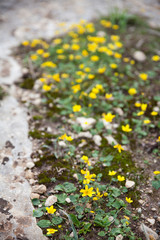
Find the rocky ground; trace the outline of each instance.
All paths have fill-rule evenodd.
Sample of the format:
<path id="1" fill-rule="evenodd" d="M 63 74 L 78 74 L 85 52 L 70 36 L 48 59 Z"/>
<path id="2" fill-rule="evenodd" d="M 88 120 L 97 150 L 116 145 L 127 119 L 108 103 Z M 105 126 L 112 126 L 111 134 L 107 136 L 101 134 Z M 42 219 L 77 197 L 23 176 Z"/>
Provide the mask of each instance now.
<path id="1" fill-rule="evenodd" d="M 135 13 L 148 18 L 149 23 L 153 26 L 160 27 L 160 13 L 159 15 L 160 6 L 158 0 L 127 1 L 129 0 L 122 1 L 118 0 L 113 2 L 108 0 L 95 1 L 91 0 L 83 1 L 68 0 L 54 1 L 38 1 L 34 0 L 30 1 L 24 1 L 13 0 L 0 2 L 0 50 L 1 54 L 0 59 L 0 85 L 4 87 L 8 95 L 0 103 L 0 157 L 0 177 L 1 181 L 0 190 L 0 239 L 40 240 L 45 239 L 40 228 L 37 227 L 35 218 L 32 217 L 33 207 L 30 198 L 36 197 L 34 194 L 42 194 L 46 190 L 44 186 L 39 187 L 35 185 L 32 189 L 30 184 L 34 184 L 34 176 L 31 170 L 35 163 L 30 158 L 32 151 L 32 143 L 28 138 L 28 113 L 26 108 L 20 104 L 19 99 L 23 99 L 39 102 L 39 95 L 32 94 L 24 96 L 25 92 L 19 89 L 14 83 L 18 81 L 25 72 L 20 63 L 12 55 L 14 48 L 18 46 L 20 42 L 29 39 L 41 37 L 48 39 L 56 35 L 58 28 L 58 22 L 65 22 L 69 25 L 74 22 L 76 22 L 83 18 L 88 20 L 96 18 L 101 15 L 106 15 L 115 7 L 122 9 L 128 9 Z"/>

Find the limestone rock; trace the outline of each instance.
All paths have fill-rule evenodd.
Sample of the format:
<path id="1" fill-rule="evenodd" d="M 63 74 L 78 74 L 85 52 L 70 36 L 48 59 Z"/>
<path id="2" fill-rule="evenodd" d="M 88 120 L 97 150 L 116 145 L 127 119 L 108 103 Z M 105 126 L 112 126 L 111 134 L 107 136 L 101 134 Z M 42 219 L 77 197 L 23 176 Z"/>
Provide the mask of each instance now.
<path id="1" fill-rule="evenodd" d="M 151 218 L 147 218 L 147 221 L 152 225 L 156 224 L 155 223 L 155 219 Z"/>
<path id="2" fill-rule="evenodd" d="M 123 238 L 124 237 L 120 234 L 116 236 L 116 240 L 122 240 Z"/>
<path id="3" fill-rule="evenodd" d="M 135 182 L 127 179 L 125 185 L 126 188 L 133 188 L 135 186 Z"/>
<path id="4" fill-rule="evenodd" d="M 84 131 L 85 131 L 92 128 L 96 121 L 94 118 L 88 118 L 82 117 L 78 117 L 76 120 L 77 123 L 80 124 L 80 125 Z"/>
<path id="5" fill-rule="evenodd" d="M 48 197 L 45 203 L 45 206 L 48 207 L 52 205 L 57 202 L 57 197 L 53 195 L 52 195 Z"/>
<path id="6" fill-rule="evenodd" d="M 80 132 L 78 135 L 79 138 L 83 137 L 82 138 L 84 137 L 85 138 L 92 138 L 92 134 L 88 131 L 86 132 Z"/>
<path id="7" fill-rule="evenodd" d="M 102 137 L 99 135 L 94 135 L 93 140 L 97 146 L 100 146 L 101 145 Z"/>
<path id="8" fill-rule="evenodd" d="M 36 193 L 31 193 L 30 198 L 33 199 L 39 199 L 40 195 Z"/>
<path id="9" fill-rule="evenodd" d="M 140 62 L 144 62 L 146 59 L 146 55 L 141 51 L 135 51 L 133 55 L 134 59 Z"/>
<path id="10" fill-rule="evenodd" d="M 33 179 L 34 178 L 34 174 L 33 173 L 30 169 L 26 171 L 25 174 L 25 178 L 28 179 Z"/>
<path id="11" fill-rule="evenodd" d="M 30 162 L 27 163 L 26 167 L 31 169 L 32 168 L 36 165 L 34 163 L 30 161 Z"/>
<path id="12" fill-rule="evenodd" d="M 32 187 L 32 191 L 33 193 L 37 193 L 42 194 L 46 192 L 46 186 L 42 184 L 40 185 L 36 185 Z"/>
<path id="13" fill-rule="evenodd" d="M 118 144 L 116 140 L 110 135 L 106 136 L 105 135 L 105 139 L 109 142 L 107 143 L 111 145 L 114 144 L 114 145 Z"/>
<path id="14" fill-rule="evenodd" d="M 143 232 L 146 238 L 146 240 L 152 240 L 150 239 L 154 240 L 157 240 L 158 238 L 158 234 L 152 230 L 152 229 L 148 227 L 144 224 L 142 223 L 140 226 L 140 231 Z"/>

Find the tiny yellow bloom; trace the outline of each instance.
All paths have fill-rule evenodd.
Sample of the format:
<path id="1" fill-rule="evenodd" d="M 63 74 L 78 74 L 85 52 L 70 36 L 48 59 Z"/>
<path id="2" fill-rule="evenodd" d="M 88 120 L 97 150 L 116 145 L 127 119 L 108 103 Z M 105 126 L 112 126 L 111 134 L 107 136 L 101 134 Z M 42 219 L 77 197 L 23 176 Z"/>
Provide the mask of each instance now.
<path id="1" fill-rule="evenodd" d="M 118 172 L 115 171 L 109 171 L 108 175 L 111 176 L 117 175 L 115 174 Z"/>
<path id="2" fill-rule="evenodd" d="M 98 69 L 98 73 L 102 74 L 106 71 L 106 67 L 103 67 Z"/>
<path id="3" fill-rule="evenodd" d="M 155 61 L 159 61 L 160 59 L 160 57 L 158 55 L 154 55 L 153 57 L 152 55 L 152 60 Z"/>
<path id="4" fill-rule="evenodd" d="M 158 112 L 154 111 L 153 112 L 152 110 L 151 115 L 154 116 L 158 115 Z"/>
<path id="5" fill-rule="evenodd" d="M 156 142 L 160 142 L 160 135 L 157 140 L 156 141 Z"/>
<path id="6" fill-rule="evenodd" d="M 75 105 L 72 107 L 73 111 L 74 112 L 80 112 L 81 110 L 81 105 Z"/>
<path id="7" fill-rule="evenodd" d="M 116 24 L 115 24 L 111 27 L 115 30 L 119 29 L 119 26 Z"/>
<path id="8" fill-rule="evenodd" d="M 146 111 L 147 107 L 147 104 L 141 104 L 141 109 L 142 111 Z"/>
<path id="9" fill-rule="evenodd" d="M 134 88 L 130 88 L 128 91 L 129 94 L 131 95 L 135 95 L 137 92 L 138 91 Z"/>
<path id="10" fill-rule="evenodd" d="M 139 73 L 139 77 L 143 80 L 146 81 L 148 77 L 149 76 L 145 73 L 141 73 L 140 75 Z"/>
<path id="11" fill-rule="evenodd" d="M 135 107 L 141 107 L 141 103 L 139 102 L 137 102 L 133 105 L 135 105 Z"/>
<path id="12" fill-rule="evenodd" d="M 103 195 L 106 197 L 108 196 L 108 193 L 106 192 L 105 191 Z"/>
<path id="13" fill-rule="evenodd" d="M 86 171 L 82 169 L 81 170 L 81 174 L 85 175 L 87 173 L 87 169 Z"/>
<path id="14" fill-rule="evenodd" d="M 88 196 L 91 197 L 93 197 L 91 196 L 96 193 L 93 191 L 93 187 L 89 188 L 88 189 L 88 185 L 85 185 L 85 189 L 81 189 L 80 192 L 82 193 L 82 197 Z"/>
<path id="15" fill-rule="evenodd" d="M 47 235 L 53 234 L 59 230 L 53 229 L 47 229 Z"/>
<path id="16" fill-rule="evenodd" d="M 117 68 L 117 64 L 113 63 L 111 65 L 110 63 L 110 67 L 113 69 L 116 69 Z"/>
<path id="17" fill-rule="evenodd" d="M 118 175 L 117 179 L 119 180 L 117 181 L 124 181 L 125 179 L 125 177 L 123 176 Z"/>
<path id="18" fill-rule="evenodd" d="M 88 96 L 93 99 L 96 99 L 97 97 L 97 95 L 93 92 L 91 92 Z"/>
<path id="19" fill-rule="evenodd" d="M 54 39 L 53 42 L 55 44 L 60 44 L 62 41 L 62 39 L 58 38 L 56 39 Z"/>
<path id="20" fill-rule="evenodd" d="M 137 116 L 140 116 L 144 114 L 144 111 L 141 111 L 137 113 Z"/>
<path id="21" fill-rule="evenodd" d="M 145 124 L 149 124 L 151 121 L 148 119 L 147 119 L 142 122 Z"/>
<path id="22" fill-rule="evenodd" d="M 160 174 L 160 171 L 154 171 L 153 173 L 156 175 Z"/>
<path id="23" fill-rule="evenodd" d="M 70 136 L 66 136 L 66 140 L 69 141 L 73 141 L 73 138 Z"/>
<path id="24" fill-rule="evenodd" d="M 22 42 L 22 45 L 27 46 L 29 45 L 29 41 L 26 41 Z"/>
<path id="25" fill-rule="evenodd" d="M 48 85 L 44 84 L 42 88 L 43 88 L 44 91 L 50 91 L 51 89 L 51 85 Z"/>
<path id="26" fill-rule="evenodd" d="M 125 132 L 131 132 L 132 131 L 132 127 L 131 129 L 128 123 L 126 126 L 123 126 L 122 124 L 122 130 Z"/>
<path id="27" fill-rule="evenodd" d="M 38 56 L 34 54 L 33 55 L 32 54 L 30 58 L 34 61 L 36 61 L 38 58 Z"/>
<path id="28" fill-rule="evenodd" d="M 49 207 L 46 207 L 47 212 L 50 214 L 54 214 L 56 211 L 56 210 L 53 206 L 53 205 Z"/>
<path id="29" fill-rule="evenodd" d="M 107 99 L 113 98 L 111 97 L 114 95 L 110 94 L 107 94 L 106 92 L 105 97 Z"/>
<path id="30" fill-rule="evenodd" d="M 104 114 L 102 115 L 104 120 L 107 122 L 112 122 L 113 118 L 115 118 L 115 115 L 110 114 L 112 113 L 106 113 L 108 114 Z"/>
<path id="31" fill-rule="evenodd" d="M 126 200 L 128 203 L 132 203 L 134 201 L 130 198 L 126 197 Z"/>
<path id="32" fill-rule="evenodd" d="M 119 153 L 120 153 L 122 152 L 120 151 L 125 149 L 119 144 L 118 144 L 113 147 L 118 149 Z"/>
<path id="33" fill-rule="evenodd" d="M 95 55 L 93 55 L 92 57 L 91 55 L 91 59 L 90 57 L 91 61 L 93 61 L 95 62 L 99 60 L 99 57 Z"/>

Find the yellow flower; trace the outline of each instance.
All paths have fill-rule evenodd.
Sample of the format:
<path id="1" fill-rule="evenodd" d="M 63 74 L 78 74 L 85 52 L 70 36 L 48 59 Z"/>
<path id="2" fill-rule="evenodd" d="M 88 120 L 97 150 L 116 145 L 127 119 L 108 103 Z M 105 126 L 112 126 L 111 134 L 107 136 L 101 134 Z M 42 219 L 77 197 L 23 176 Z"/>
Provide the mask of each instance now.
<path id="1" fill-rule="evenodd" d="M 158 112 L 154 111 L 153 112 L 152 110 L 151 115 L 154 116 L 158 115 Z"/>
<path id="2" fill-rule="evenodd" d="M 155 61 L 159 61 L 160 59 L 160 57 L 158 55 L 154 55 L 153 57 L 152 55 L 152 60 Z"/>
<path id="3" fill-rule="evenodd" d="M 141 107 L 141 103 L 139 102 L 137 102 L 133 105 L 135 105 L 135 107 Z"/>
<path id="4" fill-rule="evenodd" d="M 149 124 L 151 121 L 148 119 L 147 119 L 142 122 L 145 124 Z"/>
<path id="5" fill-rule="evenodd" d="M 114 55 L 114 57 L 119 59 L 120 58 L 123 56 L 121 54 L 116 52 Z"/>
<path id="6" fill-rule="evenodd" d="M 63 46 L 63 50 L 64 48 L 65 50 L 69 49 L 70 45 L 68 44 L 63 44 L 62 48 Z"/>
<path id="7" fill-rule="evenodd" d="M 38 56 L 34 54 L 33 55 L 32 54 L 30 58 L 34 61 L 36 61 L 38 58 Z"/>
<path id="8" fill-rule="evenodd" d="M 42 88 L 43 88 L 44 91 L 50 91 L 51 89 L 51 85 L 48 85 L 44 84 Z"/>
<path id="9" fill-rule="evenodd" d="M 124 149 L 125 148 L 121 148 L 123 147 L 119 144 L 118 144 L 113 147 L 116 148 L 117 148 L 119 152 L 120 154 L 122 149 L 123 151 Z"/>
<path id="10" fill-rule="evenodd" d="M 116 69 L 117 68 L 117 64 L 113 63 L 111 65 L 110 63 L 110 67 L 113 69 Z"/>
<path id="11" fill-rule="evenodd" d="M 84 155 L 80 158 L 89 166 L 91 166 L 91 164 L 87 156 Z"/>
<path id="12" fill-rule="evenodd" d="M 103 91 L 103 85 L 99 84 L 96 84 L 96 88 Z"/>
<path id="13" fill-rule="evenodd" d="M 141 109 L 142 111 L 146 111 L 147 107 L 147 104 L 141 104 Z"/>
<path id="14" fill-rule="evenodd" d="M 46 207 L 47 212 L 50 214 L 54 214 L 56 211 L 56 210 L 53 206 L 53 205 L 49 207 Z"/>
<path id="15" fill-rule="evenodd" d="M 111 97 L 114 95 L 110 94 L 107 94 L 106 92 L 105 97 L 107 99 L 113 98 Z"/>
<path id="16" fill-rule="evenodd" d="M 60 140 L 62 140 L 66 139 L 67 136 L 66 133 L 59 137 Z"/>
<path id="17" fill-rule="evenodd" d="M 29 45 L 29 41 L 26 41 L 22 42 L 22 45 L 27 46 Z"/>
<path id="18" fill-rule="evenodd" d="M 96 94 L 93 92 L 92 91 L 89 95 L 90 98 L 95 99 L 97 98 Z"/>
<path id="19" fill-rule="evenodd" d="M 44 67 L 48 67 L 55 68 L 57 65 L 54 63 L 50 61 L 48 61 L 41 64 L 42 69 Z"/>
<path id="20" fill-rule="evenodd" d="M 60 44 L 62 41 L 62 39 L 58 38 L 52 41 L 54 42 L 52 43 L 56 44 Z"/>
<path id="21" fill-rule="evenodd" d="M 95 62 L 99 60 L 99 57 L 95 55 L 93 55 L 92 57 L 91 55 L 91 59 L 90 57 L 91 61 L 93 61 Z"/>
<path id="22" fill-rule="evenodd" d="M 92 79 L 96 76 L 94 74 L 88 74 L 88 79 Z"/>
<path id="23" fill-rule="evenodd" d="M 64 73 L 60 76 L 63 78 L 68 78 L 69 76 L 69 74 L 65 73 Z"/>
<path id="24" fill-rule="evenodd" d="M 88 170 L 85 175 L 85 179 L 89 182 L 87 184 L 91 181 L 95 181 L 95 179 L 93 179 L 97 176 L 94 174 L 90 174 L 90 172 Z"/>
<path id="25" fill-rule="evenodd" d="M 109 195 L 108 194 L 107 192 L 104 192 L 104 195 L 105 197 Z"/>
<path id="26" fill-rule="evenodd" d="M 138 91 L 134 88 L 130 88 L 128 91 L 129 94 L 131 95 L 135 95 L 137 92 Z"/>
<path id="27" fill-rule="evenodd" d="M 160 142 L 160 135 L 157 140 L 156 141 L 156 142 Z"/>
<path id="28" fill-rule="evenodd" d="M 125 132 L 131 132 L 132 130 L 129 125 L 128 123 L 126 126 L 123 126 L 122 124 L 122 130 Z"/>
<path id="29" fill-rule="evenodd" d="M 117 179 L 119 180 L 117 181 L 124 181 L 125 179 L 125 177 L 123 176 L 118 175 Z"/>
<path id="30" fill-rule="evenodd" d="M 103 198 L 103 194 L 100 194 L 99 189 L 98 187 L 96 190 L 96 197 L 93 198 L 94 201 L 99 200 L 102 196 Z"/>
<path id="31" fill-rule="evenodd" d="M 160 174 L 160 171 L 154 171 L 153 173 L 156 175 Z"/>
<path id="32" fill-rule="evenodd" d="M 39 49 L 35 52 L 37 52 L 37 54 L 41 55 L 45 52 L 44 51 L 43 49 Z"/>
<path id="33" fill-rule="evenodd" d="M 116 24 L 111 27 L 115 30 L 119 29 L 119 26 Z"/>
<path id="34" fill-rule="evenodd" d="M 81 189 L 80 192 L 82 193 L 82 197 L 88 196 L 91 197 L 93 197 L 91 196 L 96 193 L 93 191 L 93 187 L 89 188 L 88 189 L 88 185 L 85 185 L 85 189 Z"/>
<path id="35" fill-rule="evenodd" d="M 57 82 L 60 82 L 60 77 L 59 73 L 54 74 L 52 75 L 53 79 Z"/>
<path id="36" fill-rule="evenodd" d="M 81 105 L 75 105 L 72 107 L 73 111 L 73 112 L 77 112 L 81 111 Z"/>
<path id="37" fill-rule="evenodd" d="M 144 114 L 144 111 L 141 111 L 137 113 L 137 116 L 140 116 Z"/>
<path id="38" fill-rule="evenodd" d="M 76 92 L 80 91 L 81 88 L 80 84 L 79 84 L 72 86 L 73 93 L 78 93 Z"/>
<path id="39" fill-rule="evenodd" d="M 43 57 L 46 58 L 47 58 L 51 55 L 50 54 L 49 52 L 45 52 L 44 54 L 43 52 Z"/>
<path id="40" fill-rule="evenodd" d="M 98 90 L 95 86 L 93 89 L 92 87 L 92 92 L 96 94 L 100 93 L 99 92 L 99 88 Z"/>
<path id="41" fill-rule="evenodd" d="M 102 74 L 106 71 L 106 67 L 103 67 L 98 69 L 98 73 Z"/>
<path id="42" fill-rule="evenodd" d="M 84 69 L 85 72 L 90 72 L 91 70 L 91 68 L 87 67 L 85 68 Z"/>
<path id="43" fill-rule="evenodd" d="M 107 28 L 110 28 L 112 25 L 113 24 L 109 21 L 105 20 L 102 20 L 100 21 L 101 25 L 102 25 Z"/>
<path id="44" fill-rule="evenodd" d="M 126 200 L 128 203 L 132 203 L 134 201 L 130 198 L 126 197 Z"/>
<path id="45" fill-rule="evenodd" d="M 148 77 L 149 76 L 145 73 L 141 73 L 140 75 L 139 73 L 139 77 L 143 80 L 146 81 Z"/>
<path id="46" fill-rule="evenodd" d="M 129 62 L 130 60 L 130 59 L 126 57 L 124 58 L 123 59 L 124 62 Z"/>
<path id="47" fill-rule="evenodd" d="M 80 49 L 80 46 L 78 44 L 74 44 L 71 46 L 72 50 L 76 51 Z"/>
<path id="48" fill-rule="evenodd" d="M 114 41 L 119 41 L 120 37 L 116 35 L 111 35 L 111 40 Z"/>
<path id="49" fill-rule="evenodd" d="M 88 56 L 88 54 L 87 50 L 83 50 L 82 53 L 82 54 L 84 57 Z"/>
<path id="50" fill-rule="evenodd" d="M 104 114 L 102 115 L 104 120 L 107 122 L 112 122 L 113 118 L 115 118 L 115 115 L 110 114 L 112 113 L 106 113 L 108 114 Z"/>
<path id="51" fill-rule="evenodd" d="M 66 136 L 66 140 L 69 141 L 73 141 L 73 138 L 70 136 Z"/>
<path id="52" fill-rule="evenodd" d="M 111 176 L 117 175 L 115 174 L 118 172 L 115 171 L 109 171 L 108 175 Z"/>
<path id="53" fill-rule="evenodd" d="M 52 234 L 53 234 L 59 230 L 53 229 L 47 229 L 47 235 Z"/>
<path id="54" fill-rule="evenodd" d="M 82 169 L 81 172 L 81 174 L 85 175 L 87 173 L 87 169 L 86 171 Z"/>

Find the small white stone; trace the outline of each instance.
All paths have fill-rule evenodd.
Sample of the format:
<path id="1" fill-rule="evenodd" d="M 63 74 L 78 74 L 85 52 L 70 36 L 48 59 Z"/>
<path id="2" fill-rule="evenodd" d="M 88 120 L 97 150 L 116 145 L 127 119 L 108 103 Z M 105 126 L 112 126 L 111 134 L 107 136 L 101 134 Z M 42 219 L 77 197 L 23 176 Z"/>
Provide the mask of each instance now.
<path id="1" fill-rule="evenodd" d="M 153 219 L 147 218 L 147 221 L 152 225 L 156 224 L 155 223 L 155 219 Z"/>
<path id="2" fill-rule="evenodd" d="M 75 172 L 73 175 L 73 177 L 77 180 L 78 180 L 78 176 Z"/>
<path id="3" fill-rule="evenodd" d="M 139 207 L 137 210 L 138 213 L 141 213 L 142 211 L 141 207 L 140 209 Z"/>
<path id="4" fill-rule="evenodd" d="M 122 240 L 123 238 L 124 237 L 120 234 L 116 236 L 116 240 Z"/>
<path id="5" fill-rule="evenodd" d="M 67 203 L 70 203 L 71 202 L 70 198 L 66 197 L 68 198 L 65 199 Z"/>
<path id="6" fill-rule="evenodd" d="M 88 138 L 92 138 L 92 134 L 88 131 L 86 132 L 81 132 L 78 134 L 78 138 L 83 137 Z"/>
<path id="7" fill-rule="evenodd" d="M 28 162 L 26 166 L 26 167 L 31 169 L 32 168 L 36 165 L 32 162 Z"/>
<path id="8" fill-rule="evenodd" d="M 52 195 L 48 197 L 45 203 L 45 206 L 48 207 L 52 205 L 57 202 L 57 197 L 53 195 Z"/>
<path id="9" fill-rule="evenodd" d="M 157 106 L 156 105 L 153 109 L 153 111 L 159 112 L 160 108 Z"/>
<path id="10" fill-rule="evenodd" d="M 102 137 L 99 135 L 94 135 L 93 139 L 96 145 L 99 146 L 101 145 Z"/>
<path id="11" fill-rule="evenodd" d="M 36 185 L 32 187 L 32 192 L 35 193 L 44 194 L 42 193 L 46 192 L 46 190 L 47 190 L 45 185 L 41 184 L 42 185 Z"/>
<path id="12" fill-rule="evenodd" d="M 114 219 L 111 215 L 108 219 L 111 223 Z"/>
<path id="13" fill-rule="evenodd" d="M 84 131 L 91 129 L 94 124 L 95 124 L 96 120 L 92 118 L 78 117 L 76 120 L 77 123 L 80 124 L 80 125 Z"/>
<path id="14" fill-rule="evenodd" d="M 152 211 L 157 211 L 156 208 L 151 208 Z"/>
<path id="15" fill-rule="evenodd" d="M 25 173 L 25 178 L 28 179 L 33 179 L 34 177 L 34 175 L 32 171 L 31 170 L 27 170 Z"/>
<path id="16" fill-rule="evenodd" d="M 59 146 L 64 147 L 66 147 L 66 143 L 64 141 L 60 141 L 58 142 Z"/>
<path id="17" fill-rule="evenodd" d="M 143 205 L 145 202 L 146 201 L 139 199 L 141 200 L 138 200 L 139 203 Z"/>
<path id="18" fill-rule="evenodd" d="M 103 37 L 107 34 L 103 31 L 98 31 L 97 34 L 97 36 L 102 37 Z"/>
<path id="19" fill-rule="evenodd" d="M 146 55 L 141 51 L 135 51 L 133 55 L 134 59 L 140 62 L 144 62 L 146 59 Z"/>
<path id="20" fill-rule="evenodd" d="M 74 237 L 74 233 L 72 231 L 71 234 L 69 235 L 72 239 Z"/>
<path id="21" fill-rule="evenodd" d="M 133 181 L 131 181 L 127 179 L 125 185 L 126 188 L 131 188 L 135 186 L 135 182 Z"/>
<path id="22" fill-rule="evenodd" d="M 39 199 L 40 195 L 36 193 L 31 193 L 30 197 L 31 199 L 35 199 L 35 198 Z"/>
<path id="23" fill-rule="evenodd" d="M 123 110 L 120 108 L 116 108 L 114 109 L 116 113 L 117 113 L 121 116 L 125 115 L 124 114 Z"/>
<path id="24" fill-rule="evenodd" d="M 116 140 L 110 135 L 106 136 L 105 135 L 105 139 L 109 142 L 107 143 L 111 145 L 114 144 L 114 145 L 118 144 Z"/>

